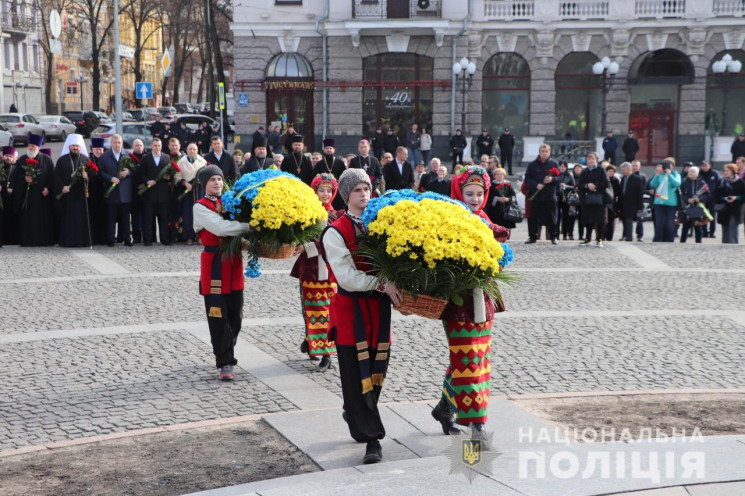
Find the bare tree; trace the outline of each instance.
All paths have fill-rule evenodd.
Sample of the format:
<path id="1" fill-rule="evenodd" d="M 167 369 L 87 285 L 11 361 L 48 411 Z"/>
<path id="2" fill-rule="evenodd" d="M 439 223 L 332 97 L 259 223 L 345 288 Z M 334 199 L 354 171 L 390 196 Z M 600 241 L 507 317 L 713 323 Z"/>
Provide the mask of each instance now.
<path id="1" fill-rule="evenodd" d="M 186 64 L 196 48 L 195 40 L 201 25 L 199 21 L 201 10 L 199 6 L 199 0 L 165 0 L 161 5 L 162 12 L 168 20 L 169 41 L 163 40 L 167 47 L 169 42 L 174 47 L 172 76 L 173 82 L 173 88 L 172 103 L 179 102 L 180 84 L 185 70 Z M 167 82 L 164 78 L 163 89 L 164 95 Z"/>
<path id="2" fill-rule="evenodd" d="M 142 52 L 149 39 L 157 33 L 157 29 L 153 29 L 148 33 L 144 32 L 147 23 L 151 21 L 161 22 L 162 18 L 159 10 L 161 3 L 155 0 L 133 0 L 122 8 L 120 12 L 126 16 L 132 27 L 134 32 L 134 60 L 130 63 L 136 81 L 143 81 L 142 72 Z"/>
<path id="3" fill-rule="evenodd" d="M 49 41 L 52 38 L 49 26 L 49 20 L 52 10 L 55 9 L 60 13 L 65 11 L 73 0 L 34 0 L 35 9 L 39 16 L 39 22 L 42 30 L 39 43 L 46 61 L 45 67 L 46 75 L 44 79 L 45 108 L 47 112 L 51 112 L 51 106 L 52 86 L 54 79 L 54 54 L 51 49 Z M 61 112 L 62 101 L 59 101 L 57 111 Z M 68 37 L 71 33 L 69 31 L 66 34 Z"/>

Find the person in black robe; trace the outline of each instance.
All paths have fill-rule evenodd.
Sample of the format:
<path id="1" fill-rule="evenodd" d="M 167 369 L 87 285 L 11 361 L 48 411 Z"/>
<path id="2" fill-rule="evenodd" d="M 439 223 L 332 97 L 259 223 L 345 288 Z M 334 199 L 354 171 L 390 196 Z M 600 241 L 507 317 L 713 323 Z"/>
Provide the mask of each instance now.
<path id="1" fill-rule="evenodd" d="M 108 240 L 107 231 L 108 227 L 107 218 L 107 205 L 103 197 L 106 191 L 99 175 L 89 177 L 88 186 L 88 207 L 91 223 L 91 232 L 94 245 L 100 245 L 107 244 Z M 98 166 L 100 166 L 100 159 L 104 152 L 104 138 L 91 138 L 91 154 L 90 159 Z"/>
<path id="2" fill-rule="evenodd" d="M 374 156 L 370 156 L 370 142 L 363 138 L 358 144 L 358 150 L 359 154 L 350 160 L 348 164 L 348 168 L 361 168 L 367 172 L 373 187 L 372 196 L 376 197 L 383 193 L 381 186 L 383 179 L 382 167 L 378 159 Z M 341 209 L 335 205 L 343 205 L 340 195 L 337 195 L 332 203 L 335 209 Z M 339 177 L 334 174 L 338 181 Z"/>
<path id="3" fill-rule="evenodd" d="M 85 166 L 90 161 L 82 136 L 78 134 L 71 134 L 67 138 L 60 157 L 57 161 L 54 170 L 54 191 L 55 195 L 63 194 L 57 203 L 59 211 L 59 246 L 64 247 L 80 247 L 92 245 L 92 227 L 87 197 L 87 188 L 92 179 L 92 175 L 82 171 L 82 180 L 78 180 L 73 183 L 73 177 L 81 166 Z"/>
<path id="4" fill-rule="evenodd" d="M 334 155 L 335 151 L 335 140 L 328 138 L 323 140 L 324 152 L 316 164 L 313 171 L 313 176 L 325 173 L 331 173 L 338 181 L 342 174 L 347 168 L 342 159 Z M 332 201 L 332 207 L 336 210 L 346 209 L 346 206 L 338 194 Z"/>
<path id="5" fill-rule="evenodd" d="M 303 136 L 298 134 L 293 134 L 291 138 L 292 153 L 283 160 L 280 167 L 282 171 L 290 173 L 297 176 L 305 183 L 310 185 L 314 176 L 310 159 L 303 154 L 304 143 L 303 142 Z"/>
<path id="6" fill-rule="evenodd" d="M 28 140 L 28 153 L 19 158 L 14 168 L 10 179 L 11 185 L 12 209 L 18 214 L 19 237 L 19 245 L 24 246 L 50 246 L 55 244 L 55 229 L 53 199 L 53 186 L 54 182 L 53 173 L 54 165 L 50 157 L 39 152 L 43 137 L 29 133 Z M 38 171 L 35 178 L 27 174 L 23 166 L 28 164 L 33 160 Z"/>
<path id="7" fill-rule="evenodd" d="M 266 169 L 274 165 L 274 160 L 268 156 L 268 151 L 267 149 L 268 143 L 266 138 L 262 137 L 254 139 L 255 148 L 253 152 L 247 161 L 246 160 L 240 170 L 240 174 L 242 175 L 260 170 Z"/>
<path id="8" fill-rule="evenodd" d="M 2 147 L 3 162 L 0 171 L 0 197 L 2 210 L 0 212 L 0 247 L 4 244 L 18 244 L 18 224 L 17 215 L 13 210 L 11 193 L 12 189 L 10 178 L 18 156 L 15 148 L 11 146 Z"/>

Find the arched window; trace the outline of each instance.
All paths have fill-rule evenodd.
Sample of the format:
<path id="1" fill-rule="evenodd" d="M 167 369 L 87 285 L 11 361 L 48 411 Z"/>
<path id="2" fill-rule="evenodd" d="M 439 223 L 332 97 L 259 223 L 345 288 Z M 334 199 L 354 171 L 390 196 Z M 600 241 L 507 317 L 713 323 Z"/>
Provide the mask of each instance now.
<path id="1" fill-rule="evenodd" d="M 425 128 L 432 135 L 432 108 L 434 88 L 429 84 L 433 79 L 434 58 L 408 53 L 384 53 L 363 59 L 363 80 L 366 84 L 363 90 L 363 135 L 372 136 L 379 125 L 385 128 L 392 127 L 403 144 L 407 132 L 413 123 Z"/>
<path id="2" fill-rule="evenodd" d="M 513 135 L 524 136 L 529 134 L 530 88 L 530 70 L 528 64 L 521 56 L 514 53 L 499 53 L 490 58 L 485 64 L 483 73 L 482 112 L 482 126 L 487 129 L 493 134 L 500 134 L 507 126 Z"/>
<path id="3" fill-rule="evenodd" d="M 587 52 L 571 52 L 560 61 L 555 74 L 556 101 L 555 106 L 555 132 L 557 140 L 571 135 L 571 140 L 589 140 L 600 135 L 600 128 L 602 117 L 602 98 L 601 79 L 592 73 L 592 66 L 599 60 L 594 54 Z"/>
<path id="4" fill-rule="evenodd" d="M 710 62 L 707 73 L 706 108 L 706 133 L 713 135 L 719 134 L 725 136 L 737 135 L 745 131 L 745 50 L 729 50 L 717 54 Z M 732 60 L 742 62 L 743 68 L 737 73 L 715 73 L 712 67 L 714 62 L 720 61 L 726 55 L 730 55 Z M 726 109 L 726 123 L 723 117 Z"/>
<path id="5" fill-rule="evenodd" d="M 269 63 L 265 71 L 265 85 L 267 89 L 267 124 L 271 126 L 280 125 L 283 133 L 292 125 L 296 133 L 301 134 L 307 147 L 314 147 L 313 92 L 313 75 L 312 66 L 305 57 L 297 53 L 281 53 L 273 58 Z"/>

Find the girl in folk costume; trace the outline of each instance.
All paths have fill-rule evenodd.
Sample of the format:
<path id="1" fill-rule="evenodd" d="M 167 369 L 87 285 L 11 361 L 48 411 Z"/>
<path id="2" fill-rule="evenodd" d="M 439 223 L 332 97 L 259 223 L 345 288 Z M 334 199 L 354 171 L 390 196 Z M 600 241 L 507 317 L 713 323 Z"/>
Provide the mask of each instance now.
<path id="1" fill-rule="evenodd" d="M 174 177 L 176 185 L 184 188 L 183 194 L 184 196 L 180 203 L 183 220 L 181 226 L 183 230 L 179 235 L 180 238 L 185 239 L 187 245 L 191 245 L 196 236 L 193 224 L 193 217 L 192 213 L 195 202 L 203 196 L 203 186 L 199 185 L 195 180 L 200 170 L 208 165 L 207 161 L 198 154 L 198 146 L 194 143 L 190 143 L 186 149 L 186 155 L 182 156 L 178 162 L 179 167 L 181 172 L 177 172 Z"/>
<path id="2" fill-rule="evenodd" d="M 326 264 L 319 256 L 320 239 L 296 247 L 296 254 L 300 255 L 294 265 L 290 275 L 299 279 L 306 335 L 301 346 L 301 351 L 308 354 L 313 359 L 322 356 L 318 369 L 322 373 L 331 366 L 330 356 L 337 353 L 334 341 L 328 335 L 331 326 L 329 318 L 329 309 L 332 298 L 336 292 L 336 282 L 330 277 Z M 330 173 L 323 173 L 314 177 L 311 186 L 315 191 L 328 213 L 328 222 L 332 223 L 345 214 L 345 210 L 333 210 L 332 203 L 338 192 L 337 179 Z"/>
<path id="3" fill-rule="evenodd" d="M 362 169 L 351 169 L 345 170 L 339 180 L 339 193 L 348 206 L 348 211 L 327 227 L 322 236 L 322 254 L 332 271 L 338 286 L 338 292 L 331 301 L 330 316 L 337 349 L 344 404 L 343 417 L 347 423 L 352 437 L 357 441 L 367 443 L 366 453 L 363 459 L 363 463 L 376 463 L 382 460 L 382 450 L 379 442 L 386 434 L 377 406 L 384 380 L 388 363 L 390 344 L 391 303 L 396 306 L 401 303 L 401 294 L 394 284 L 369 273 L 369 267 L 357 256 L 351 256 L 357 245 L 357 236 L 366 232 L 361 217 L 370 199 L 372 187 L 368 174 Z"/>
<path id="4" fill-rule="evenodd" d="M 432 416 L 441 423 L 445 435 L 459 434 L 460 430 L 455 424 L 453 410 L 458 424 L 471 426 L 473 437 L 485 438 L 484 425 L 487 419 L 491 365 L 491 333 L 492 321 L 495 311 L 505 311 L 502 301 L 494 302 L 479 289 L 473 289 L 472 294 L 465 297 L 462 306 L 449 302 L 442 314 L 442 318 L 450 349 L 450 364 L 445 375 L 442 398 L 432 412 Z M 491 223 L 482 208 L 487 204 L 490 180 L 485 168 L 470 166 L 460 170 L 453 178 L 451 188 L 451 197 L 464 202 L 472 212 L 488 222 L 498 242 L 505 242 L 511 233 L 507 228 Z"/>
<path id="5" fill-rule="evenodd" d="M 233 380 L 233 368 L 237 363 L 234 354 L 234 347 L 241 328 L 244 282 L 242 255 L 236 254 L 223 257 L 217 250 L 225 237 L 237 236 L 249 230 L 249 224 L 224 219 L 220 212 L 222 208 L 221 198 L 223 183 L 223 172 L 217 165 L 210 165 L 199 170 L 198 178 L 205 190 L 205 196 L 197 201 L 193 207 L 194 227 L 204 249 L 201 255 L 199 291 L 204 298 L 213 351 L 216 358 L 216 366 L 219 370 L 219 378 L 226 381 Z"/>

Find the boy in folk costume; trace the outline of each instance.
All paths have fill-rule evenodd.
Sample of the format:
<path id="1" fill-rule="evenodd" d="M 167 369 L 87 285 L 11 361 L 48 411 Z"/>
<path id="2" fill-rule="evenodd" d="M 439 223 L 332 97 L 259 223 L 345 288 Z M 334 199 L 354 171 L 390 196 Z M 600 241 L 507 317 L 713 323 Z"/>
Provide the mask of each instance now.
<path id="1" fill-rule="evenodd" d="M 334 341 L 328 335 L 330 327 L 329 310 L 332 298 L 336 292 L 336 282 L 330 277 L 326 264 L 319 256 L 320 239 L 296 247 L 296 254 L 300 255 L 294 265 L 290 275 L 299 279 L 306 333 L 305 339 L 301 345 L 301 351 L 308 354 L 312 360 L 321 355 L 321 360 L 317 370 L 324 373 L 331 365 L 330 355 L 336 354 L 336 347 Z M 328 222 L 332 223 L 345 214 L 345 210 L 334 210 L 331 203 L 338 193 L 337 180 L 331 173 L 322 173 L 314 177 L 311 185 L 328 213 Z"/>
<path id="2" fill-rule="evenodd" d="M 386 435 L 377 406 L 388 364 L 390 341 L 391 303 L 397 307 L 401 301 L 400 291 L 392 282 L 380 279 L 368 273 L 369 267 L 357 256 L 351 254 L 357 247 L 356 237 L 366 231 L 361 218 L 370 198 L 372 187 L 368 174 L 362 169 L 346 169 L 339 179 L 339 193 L 348 206 L 348 211 L 327 228 L 322 236 L 322 252 L 333 273 L 338 285 L 338 292 L 331 301 L 330 315 L 337 348 L 344 403 L 344 418 L 348 425 L 351 435 L 356 441 L 368 443 L 363 461 L 366 464 L 382 461 L 382 451 L 379 441 Z"/>
<path id="3" fill-rule="evenodd" d="M 233 368 L 237 363 L 234 354 L 234 347 L 241 328 L 244 282 L 242 254 L 234 254 L 225 259 L 217 252 L 223 238 L 237 236 L 249 230 L 249 224 L 224 219 L 219 212 L 222 207 L 221 198 L 223 186 L 223 173 L 219 166 L 211 165 L 199 169 L 198 174 L 199 183 L 204 186 L 205 196 L 197 201 L 193 206 L 194 228 L 204 248 L 201 256 L 199 289 L 204 298 L 213 351 L 216 358 L 216 366 L 219 370 L 219 379 L 227 381 L 233 380 Z"/>
<path id="4" fill-rule="evenodd" d="M 450 301 L 441 315 L 450 350 L 450 364 L 445 375 L 442 398 L 432 412 L 432 416 L 441 423 L 445 435 L 460 434 L 460 429 L 454 424 L 453 411 L 459 425 L 471 425 L 472 437 L 485 438 L 484 425 L 487 419 L 491 364 L 491 333 L 492 321 L 495 311 L 505 311 L 501 301 L 493 302 L 481 289 L 475 288 L 470 295 L 466 295 L 461 306 Z M 490 222 L 483 210 L 488 200 L 490 181 L 488 173 L 483 168 L 470 166 L 460 170 L 453 178 L 451 186 L 451 197 L 464 202 L 472 212 L 488 222 L 498 242 L 504 242 L 510 237 L 510 230 Z"/>

